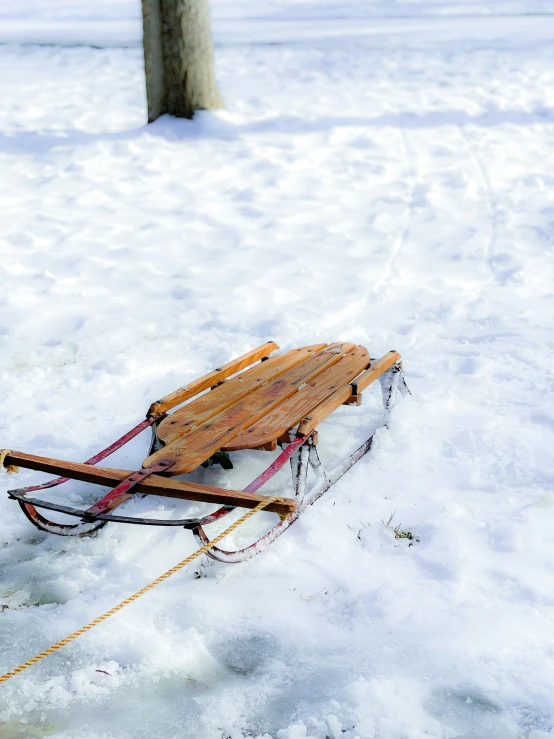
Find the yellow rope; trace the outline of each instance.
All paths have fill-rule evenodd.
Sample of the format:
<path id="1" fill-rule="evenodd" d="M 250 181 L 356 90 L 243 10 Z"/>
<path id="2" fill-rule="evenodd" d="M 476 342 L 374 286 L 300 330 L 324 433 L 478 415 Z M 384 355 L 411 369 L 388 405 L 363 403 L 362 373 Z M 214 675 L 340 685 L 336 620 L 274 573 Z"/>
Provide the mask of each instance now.
<path id="1" fill-rule="evenodd" d="M 9 474 L 18 472 L 18 467 L 14 465 L 5 465 L 5 461 L 7 456 L 13 452 L 8 449 L 2 449 L 0 452 L 0 470 L 4 467 Z"/>
<path id="2" fill-rule="evenodd" d="M 278 496 L 272 496 L 263 500 L 254 508 L 245 514 L 223 532 L 208 543 L 148 584 L 103 614 L 34 657 L 4 675 L 0 676 L 0 683 L 4 682 L 58 650 L 105 620 L 146 593 L 210 549 L 252 516 L 274 502 L 283 502 L 282 498 Z"/>

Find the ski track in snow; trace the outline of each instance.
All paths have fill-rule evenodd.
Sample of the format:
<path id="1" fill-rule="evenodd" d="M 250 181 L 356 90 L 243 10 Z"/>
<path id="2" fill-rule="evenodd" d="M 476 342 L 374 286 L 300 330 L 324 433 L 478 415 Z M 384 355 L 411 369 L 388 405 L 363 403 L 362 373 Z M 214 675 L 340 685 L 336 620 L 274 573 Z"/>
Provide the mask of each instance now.
<path id="1" fill-rule="evenodd" d="M 390 257 L 381 276 L 375 284 L 372 293 L 372 297 L 376 296 L 386 283 L 391 281 L 394 276 L 394 267 L 402 250 L 404 244 L 408 238 L 411 220 L 414 209 L 415 191 L 415 174 L 407 136 L 406 132 L 400 120 L 398 127 L 406 157 L 407 167 L 407 172 L 411 190 L 409 197 L 409 202 L 403 219 L 404 223 L 399 235 L 395 246 L 391 251 Z"/>
<path id="2" fill-rule="evenodd" d="M 150 739 L 545 739 L 554 725 L 552 638 L 554 619 L 554 458 L 554 305 L 554 49 L 545 19 L 527 17 L 519 23 L 487 18 L 467 36 L 469 22 L 399 20 L 398 34 L 354 37 L 357 22 L 367 30 L 392 3 L 272 2 L 262 9 L 247 2 L 214 3 L 217 33 L 234 32 L 216 51 L 219 84 L 229 109 L 188 122 L 164 119 L 146 127 L 141 49 L 0 46 L 0 244 L 3 272 L 0 306 L 0 375 L 3 381 L 2 446 L 73 460 L 85 459 L 139 421 L 151 401 L 263 341 L 274 339 L 283 347 L 340 339 L 362 342 L 375 355 L 400 349 L 412 396 L 400 402 L 369 454 L 263 555 L 237 567 L 204 562 L 175 577 L 66 648 L 0 688 L 0 739 Z M 5 492 L 46 477 L 23 469 L 17 477 L 0 476 L 0 673 L 7 671 L 112 606 L 196 549 L 189 532 L 109 525 L 93 538 L 68 540 L 34 530 Z M 29 1 L 35 38 L 48 39 L 48 24 L 60 19 L 56 40 L 83 21 L 89 34 L 126 35 L 139 10 L 126 1 L 85 9 L 60 1 L 47 6 Z M 379 421 L 379 392 L 369 389 L 360 408 L 343 408 L 321 427 L 321 453 L 327 464 L 343 457 L 371 433 Z M 396 3 L 395 9 L 422 17 L 435 12 L 540 12 L 544 2 Z M 246 451 L 227 476 L 214 467 L 202 473 L 207 483 L 243 486 L 267 465 L 271 455 Z M 138 497 L 125 505 L 129 515 L 183 517 L 201 510 L 198 505 Z M 137 468 L 146 453 L 148 439 L 140 437 L 108 460 L 114 467 Z M 76 483 L 48 494 L 80 506 L 96 498 L 99 489 Z M 243 545 L 275 518 L 265 512 L 234 535 L 232 544 Z M 394 513 L 393 523 L 418 533 L 419 543 L 397 540 L 382 524 Z M 1 4 L 9 34 L 26 25 L 20 10 Z M 284 469 L 266 490 L 271 494 L 291 483 Z"/>
<path id="3" fill-rule="evenodd" d="M 484 252 L 484 259 L 490 266 L 491 260 L 494 256 L 497 232 L 498 204 L 494 195 L 486 168 L 482 160 L 464 127 L 460 125 L 460 131 L 470 153 L 474 160 L 482 178 L 483 183 L 486 190 L 490 216 L 490 228 L 489 237 Z"/>

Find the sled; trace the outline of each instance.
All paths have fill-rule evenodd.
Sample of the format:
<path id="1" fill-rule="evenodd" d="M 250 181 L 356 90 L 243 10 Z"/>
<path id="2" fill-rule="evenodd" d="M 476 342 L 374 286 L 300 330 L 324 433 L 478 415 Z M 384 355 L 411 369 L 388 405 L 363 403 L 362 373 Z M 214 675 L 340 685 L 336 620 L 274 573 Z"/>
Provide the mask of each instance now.
<path id="1" fill-rule="evenodd" d="M 274 342 L 268 342 L 151 404 L 144 420 L 111 445 L 82 464 L 12 451 L 5 455 L 4 463 L 62 476 L 42 484 L 9 491 L 8 496 L 17 501 L 30 521 L 41 530 L 60 535 L 84 536 L 98 530 L 109 522 L 141 525 L 176 526 L 191 530 L 200 545 L 210 543 L 204 527 L 222 518 L 238 507 L 253 508 L 265 497 L 258 491 L 289 460 L 292 468 L 293 495 L 272 503 L 265 509 L 279 515 L 280 521 L 253 544 L 237 551 L 226 551 L 215 546 L 207 553 L 212 559 L 231 563 L 250 558 L 264 549 L 291 525 L 303 511 L 323 494 L 370 449 L 374 436 L 370 437 L 345 461 L 329 473 L 324 470 L 317 452 L 318 425 L 342 404 L 360 406 L 363 392 L 373 381 L 380 380 L 383 398 L 385 426 L 397 394 L 409 392 L 405 382 L 399 353 L 392 350 L 379 359 L 371 359 L 366 348 L 350 343 L 316 344 L 269 356 L 279 348 Z M 191 472 L 202 465 L 221 464 L 224 469 L 232 466 L 229 454 L 247 449 L 275 451 L 279 447 L 283 450 L 266 470 L 241 491 L 173 479 Z M 145 494 L 216 504 L 217 509 L 200 518 L 162 520 L 118 515 L 114 511 L 136 494 Z M 65 483 L 69 478 L 109 487 L 110 491 L 86 510 L 35 498 L 30 494 Z M 148 427 L 153 431 L 149 454 L 138 471 L 122 470 L 95 466 Z M 59 512 L 80 519 L 76 524 L 55 523 L 37 510 Z M 308 467 L 314 471 L 315 481 L 307 491 Z"/>

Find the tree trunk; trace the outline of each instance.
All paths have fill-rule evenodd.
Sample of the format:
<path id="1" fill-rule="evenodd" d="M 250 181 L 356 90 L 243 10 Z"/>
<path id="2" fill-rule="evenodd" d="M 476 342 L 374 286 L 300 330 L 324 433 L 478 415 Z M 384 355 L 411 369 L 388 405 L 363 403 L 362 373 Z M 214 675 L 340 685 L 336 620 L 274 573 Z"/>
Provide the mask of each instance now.
<path id="1" fill-rule="evenodd" d="M 196 110 L 221 108 L 223 104 L 215 83 L 213 51 L 211 38 L 208 0 L 142 0 L 144 39 L 144 49 L 148 111 L 148 122 L 152 122 L 165 113 L 184 118 L 192 118 Z"/>

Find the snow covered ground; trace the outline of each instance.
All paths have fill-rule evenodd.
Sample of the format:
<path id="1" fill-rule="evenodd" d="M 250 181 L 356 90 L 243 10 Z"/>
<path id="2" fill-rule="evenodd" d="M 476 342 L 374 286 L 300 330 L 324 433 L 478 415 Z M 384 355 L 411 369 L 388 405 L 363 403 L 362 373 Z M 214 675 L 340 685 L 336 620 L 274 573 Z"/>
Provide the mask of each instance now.
<path id="1" fill-rule="evenodd" d="M 268 43 L 299 42 L 324 37 L 328 39 L 338 37 L 344 41 L 348 37 L 393 35 L 396 42 L 403 42 L 416 31 L 420 41 L 423 37 L 460 38 L 514 38 L 514 30 L 520 42 L 530 28 L 533 40 L 540 35 L 551 39 L 551 31 L 541 27 L 551 22 L 554 11 L 552 0 L 399 0 L 266 0 L 262 3 L 251 0 L 212 0 L 213 33 L 217 46 L 246 43 Z M 105 0 L 70 2 L 66 0 L 25 0 L 23 8 L 9 0 L 0 0 L 0 42 L 108 46 L 142 46 L 142 24 L 139 0 Z M 540 24 L 534 20 L 537 16 L 545 18 Z"/>
<path id="2" fill-rule="evenodd" d="M 16 45 L 15 41 L 76 43 L 79 17 L 74 3 L 1 3 L 0 58 L 0 169 L 2 281 L 0 323 L 2 394 L 1 446 L 82 461 L 140 420 L 152 400 L 269 338 L 286 348 L 322 340 L 354 340 L 378 354 L 399 349 L 413 397 L 402 401 L 369 455 L 263 555 L 242 565 L 191 567 L 63 650 L 0 687 L 0 738 L 115 739 L 162 737 L 180 739 L 545 739 L 554 725 L 554 336 L 554 55 L 552 18 L 522 14 L 551 11 L 547 2 L 322 3 L 214 3 L 218 80 L 228 109 L 187 122 L 165 119 L 146 127 L 141 49 Z M 70 541 L 37 532 L 3 492 L 45 478 L 23 469 L 16 478 L 0 473 L 0 675 L 98 615 L 195 549 L 188 532 L 109 525 L 94 538 Z M 379 418 L 378 394 L 369 392 L 361 408 L 344 408 L 321 429 L 322 453 L 329 462 L 345 455 L 373 430 Z M 120 23 L 122 43 L 136 43 L 137 8 L 129 2 L 91 5 L 99 47 Z M 243 485 L 267 464 L 270 454 L 239 453 L 226 485 Z M 197 507 L 145 498 L 127 505 L 127 511 L 179 517 Z M 109 460 L 113 466 L 137 467 L 149 440 L 140 438 Z M 275 517 L 263 513 L 233 538 L 245 544 Z M 52 495 L 90 501 L 97 490 L 77 484 Z M 391 520 L 420 538 L 412 547 L 383 526 Z M 213 468 L 204 478 L 222 484 L 224 475 Z M 289 483 L 284 471 L 270 490 Z"/>

